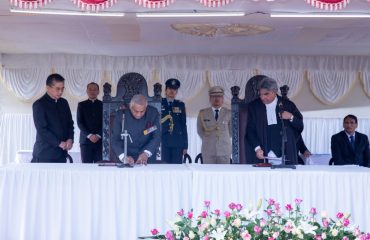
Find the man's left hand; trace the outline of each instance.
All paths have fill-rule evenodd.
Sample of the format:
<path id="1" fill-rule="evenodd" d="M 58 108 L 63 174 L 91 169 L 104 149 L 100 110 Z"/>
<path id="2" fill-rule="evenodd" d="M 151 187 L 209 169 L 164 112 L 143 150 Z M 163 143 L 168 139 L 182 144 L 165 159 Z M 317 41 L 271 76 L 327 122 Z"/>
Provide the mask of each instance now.
<path id="1" fill-rule="evenodd" d="M 136 162 L 136 164 L 142 164 L 147 165 L 148 157 L 149 156 L 145 153 L 141 153 L 138 158 Z"/>
<path id="2" fill-rule="evenodd" d="M 72 139 L 68 139 L 66 142 L 66 149 L 64 150 L 68 150 L 72 149 L 73 145 L 73 143 Z"/>
<path id="3" fill-rule="evenodd" d="M 285 111 L 284 110 L 281 114 L 281 118 L 285 120 L 291 120 L 291 119 L 293 115 L 292 113 Z"/>

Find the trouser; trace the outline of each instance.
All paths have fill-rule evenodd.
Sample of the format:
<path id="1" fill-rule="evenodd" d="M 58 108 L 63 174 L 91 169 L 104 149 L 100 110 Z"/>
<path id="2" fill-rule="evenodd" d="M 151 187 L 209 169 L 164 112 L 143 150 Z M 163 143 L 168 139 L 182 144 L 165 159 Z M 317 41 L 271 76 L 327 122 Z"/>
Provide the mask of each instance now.
<path id="1" fill-rule="evenodd" d="M 183 159 L 183 148 L 167 147 L 163 147 L 162 145 L 161 160 L 168 164 L 181 164 Z"/>
<path id="2" fill-rule="evenodd" d="M 94 144 L 80 144 L 81 155 L 81 159 L 82 163 L 94 163 L 98 162 L 102 160 L 102 142 L 100 139 L 100 141 Z"/>
<path id="3" fill-rule="evenodd" d="M 230 164 L 230 157 L 229 155 L 221 156 L 210 155 L 202 153 L 203 163 L 204 164 Z"/>

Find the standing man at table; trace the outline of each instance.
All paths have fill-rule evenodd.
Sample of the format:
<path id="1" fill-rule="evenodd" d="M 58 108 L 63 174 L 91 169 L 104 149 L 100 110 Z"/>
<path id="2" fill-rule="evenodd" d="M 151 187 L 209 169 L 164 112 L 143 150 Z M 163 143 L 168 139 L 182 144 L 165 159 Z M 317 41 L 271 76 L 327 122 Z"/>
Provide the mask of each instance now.
<path id="1" fill-rule="evenodd" d="M 92 82 L 87 85 L 86 92 L 88 96 L 88 99 L 79 103 L 77 109 L 77 123 L 80 130 L 80 143 L 81 159 L 83 163 L 95 163 L 102 160 L 102 110 L 103 108 L 102 101 L 98 100 L 97 97 L 99 93 L 99 86 L 96 82 Z"/>
<path id="2" fill-rule="evenodd" d="M 259 97 L 251 102 L 248 106 L 247 140 L 255 151 L 257 157 L 262 163 L 265 156 L 274 157 L 282 157 L 282 135 L 282 121 L 284 121 L 286 131 L 287 141 L 285 145 L 285 152 L 287 161 L 286 164 L 297 164 L 297 148 L 296 144 L 300 134 L 303 130 L 303 119 L 302 115 L 293 102 L 287 99 L 284 99 L 277 95 L 278 87 L 276 80 L 266 77 L 261 80 L 258 87 Z"/>
<path id="3" fill-rule="evenodd" d="M 33 117 L 36 130 L 36 141 L 33 150 L 33 158 L 30 162 L 57 163 L 66 163 L 67 151 L 71 149 L 73 145 L 74 131 L 72 116 L 67 100 L 61 97 L 64 91 L 64 78 L 58 74 L 50 74 L 46 81 L 46 93 L 33 104 Z"/>
<path id="4" fill-rule="evenodd" d="M 117 112 L 113 125 L 112 132 L 112 146 L 115 153 L 122 162 L 124 158 L 124 139 L 121 139 L 121 134 L 125 129 L 130 136 L 127 139 L 127 163 L 132 164 L 141 164 L 154 163 L 156 159 L 156 152 L 159 146 L 161 140 L 160 127 L 160 116 L 156 108 L 149 106 L 146 97 L 140 94 L 138 94 L 133 96 L 129 104 L 129 109 L 125 109 L 121 111 Z M 131 137 L 132 141 L 129 141 Z"/>
<path id="5" fill-rule="evenodd" d="M 343 126 L 344 130 L 332 136 L 331 141 L 331 151 L 333 160 L 335 165 L 344 165 L 353 164 L 362 166 L 369 167 L 369 143 L 368 136 L 356 131 L 358 125 L 358 121 L 356 116 L 352 115 L 347 115 L 343 121 Z"/>
<path id="6" fill-rule="evenodd" d="M 231 150 L 231 137 L 232 133 L 231 122 L 231 110 L 223 106 L 224 100 L 224 89 L 219 86 L 214 86 L 209 89 L 209 95 L 211 107 L 200 110 L 197 120 L 197 131 L 202 140 L 201 152 L 202 152 L 203 163 L 208 164 L 230 164 Z"/>
<path id="7" fill-rule="evenodd" d="M 182 101 L 175 99 L 181 84 L 179 80 L 171 78 L 166 81 L 165 86 L 166 84 L 165 93 L 166 97 L 162 99 L 162 150 L 161 154 L 163 162 L 170 164 L 181 164 L 183 156 L 187 153 L 188 143 L 188 138 L 186 120 L 186 116 L 185 105 Z"/>

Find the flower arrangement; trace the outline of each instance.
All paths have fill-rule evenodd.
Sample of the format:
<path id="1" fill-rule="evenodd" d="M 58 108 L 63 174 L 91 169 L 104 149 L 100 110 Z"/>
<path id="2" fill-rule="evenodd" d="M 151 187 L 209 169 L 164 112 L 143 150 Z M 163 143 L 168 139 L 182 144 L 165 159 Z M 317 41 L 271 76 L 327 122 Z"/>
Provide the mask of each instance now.
<path id="1" fill-rule="evenodd" d="M 301 210 L 302 199 L 295 199 L 294 204 L 289 204 L 285 205 L 285 212 L 282 211 L 279 203 L 272 199 L 267 199 L 267 208 L 261 211 L 262 200 L 259 201 L 255 209 L 252 207 L 245 209 L 241 204 L 229 203 L 229 210 L 222 212 L 218 209 L 210 211 L 210 201 L 204 201 L 204 206 L 205 210 L 198 216 L 194 218 L 193 209 L 186 213 L 182 209 L 178 211 L 174 222 L 169 222 L 170 228 L 165 234 L 160 234 L 156 228 L 151 230 L 152 236 L 144 237 L 140 239 L 160 239 L 173 240 L 177 239 L 186 240 L 259 240 L 265 240 L 305 239 L 322 240 L 326 239 L 351 240 L 355 239 L 364 240 L 370 239 L 370 235 L 360 231 L 359 227 L 352 226 L 350 223 L 350 215 L 338 212 L 334 218 L 330 218 L 324 210 L 319 217 L 316 208 L 311 208 L 309 214 L 304 214 Z"/>

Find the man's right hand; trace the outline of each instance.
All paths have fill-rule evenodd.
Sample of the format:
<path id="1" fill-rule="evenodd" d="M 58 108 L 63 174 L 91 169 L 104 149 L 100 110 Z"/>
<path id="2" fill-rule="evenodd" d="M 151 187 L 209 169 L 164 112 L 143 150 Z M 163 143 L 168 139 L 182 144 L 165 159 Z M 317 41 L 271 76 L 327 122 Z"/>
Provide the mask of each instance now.
<path id="1" fill-rule="evenodd" d="M 59 147 L 64 150 L 66 150 L 67 146 L 67 142 L 63 141 L 61 143 L 60 141 Z"/>
<path id="2" fill-rule="evenodd" d="M 259 159 L 264 159 L 264 151 L 261 149 L 257 149 L 256 152 L 256 157 Z"/>

